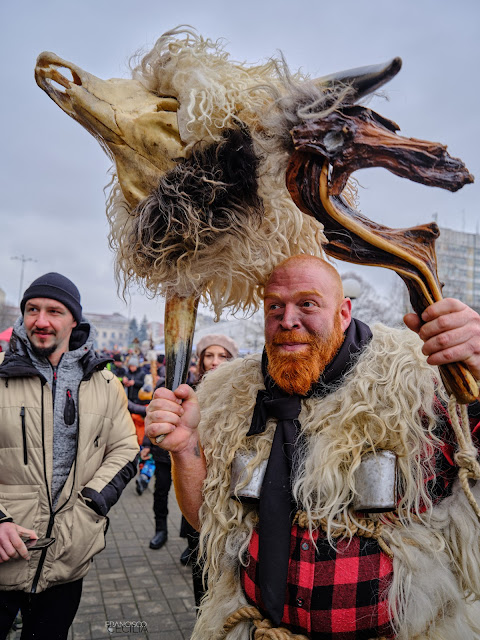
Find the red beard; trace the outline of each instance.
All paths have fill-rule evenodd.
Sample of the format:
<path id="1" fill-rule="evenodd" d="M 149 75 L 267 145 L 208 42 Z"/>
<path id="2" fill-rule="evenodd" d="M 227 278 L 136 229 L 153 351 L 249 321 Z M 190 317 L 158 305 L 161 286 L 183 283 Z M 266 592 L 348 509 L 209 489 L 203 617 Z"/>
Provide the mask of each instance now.
<path id="1" fill-rule="evenodd" d="M 332 333 L 325 337 L 315 334 L 306 334 L 295 330 L 277 332 L 272 341 L 266 344 L 266 350 L 268 358 L 268 372 L 279 387 L 290 395 L 306 395 L 311 388 L 337 353 L 344 340 L 344 336 L 340 324 L 340 318 L 336 316 Z M 276 345 L 293 342 L 306 344 L 309 346 L 299 352 L 280 353 Z"/>

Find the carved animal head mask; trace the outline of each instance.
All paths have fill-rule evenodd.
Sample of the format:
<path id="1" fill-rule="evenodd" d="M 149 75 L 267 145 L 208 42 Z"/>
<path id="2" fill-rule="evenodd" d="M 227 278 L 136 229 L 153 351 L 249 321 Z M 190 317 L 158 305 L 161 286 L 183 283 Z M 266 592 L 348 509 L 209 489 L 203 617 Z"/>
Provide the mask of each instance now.
<path id="1" fill-rule="evenodd" d="M 358 230 L 358 214 L 352 235 L 362 241 L 341 243 L 349 224 L 334 212 L 348 205 L 344 189 L 351 171 L 366 166 L 383 166 L 410 179 L 455 190 L 472 179 L 460 162 L 450 158 L 443 147 L 413 140 L 398 144 L 397 125 L 355 103 L 393 77 L 402 66 L 398 57 L 385 65 L 357 69 L 313 80 L 299 73 L 291 74 L 282 58 L 257 67 L 231 62 L 221 43 L 203 39 L 190 29 L 166 32 L 134 69 L 131 80 L 114 79 L 103 81 L 51 53 L 41 53 L 34 73 L 38 84 L 67 113 L 94 135 L 116 165 L 116 179 L 106 208 L 110 223 L 110 242 L 116 253 L 116 275 L 127 286 L 132 279 L 144 285 L 151 294 L 165 294 L 168 300 L 187 299 L 187 331 L 192 332 L 195 303 L 201 295 L 219 316 L 223 309 L 249 309 L 259 306 L 259 287 L 279 261 L 297 253 L 322 254 L 322 244 L 331 255 L 348 260 L 365 254 L 376 243 L 364 240 L 372 234 Z M 435 276 L 413 276 L 412 297 L 428 299 L 428 285 L 441 295 Z M 166 313 L 174 334 L 184 330 L 177 323 L 179 316 Z M 383 264 L 397 270 L 407 281 L 404 262 L 399 267 L 397 252 L 392 264 Z M 188 367 L 187 348 L 182 366 Z M 322 172 L 323 190 L 317 189 Z"/>
<path id="2" fill-rule="evenodd" d="M 219 314 L 224 307 L 235 309 L 259 305 L 256 290 L 278 261 L 297 252 L 321 253 L 322 225 L 299 211 L 290 198 L 283 178 L 292 147 L 289 129 L 314 113 L 329 112 L 336 104 L 353 102 L 392 77 L 401 68 L 398 58 L 390 64 L 312 81 L 300 75 L 290 76 L 282 60 L 254 67 L 231 62 L 220 44 L 205 40 L 191 31 L 174 30 L 163 35 L 133 71 L 133 79 L 112 79 L 104 81 L 50 52 L 39 55 L 35 72 L 37 83 L 62 109 L 93 134 L 115 163 L 118 182 L 111 195 L 107 212 L 111 223 L 110 241 L 116 251 L 117 275 L 127 281 L 136 279 L 154 294 L 175 291 L 180 295 L 203 295 Z"/>

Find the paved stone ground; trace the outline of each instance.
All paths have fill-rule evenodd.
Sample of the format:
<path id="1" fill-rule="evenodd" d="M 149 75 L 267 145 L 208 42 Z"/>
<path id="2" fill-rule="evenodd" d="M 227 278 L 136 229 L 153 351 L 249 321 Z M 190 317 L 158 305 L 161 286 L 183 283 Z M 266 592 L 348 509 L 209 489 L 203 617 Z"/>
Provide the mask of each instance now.
<path id="1" fill-rule="evenodd" d="M 134 480 L 127 486 L 119 502 L 110 512 L 110 525 L 104 551 L 95 557 L 92 567 L 84 580 L 82 599 L 69 636 L 69 640 L 93 640 L 123 638 L 134 640 L 182 640 L 190 638 L 195 620 L 195 610 L 191 572 L 191 568 L 182 566 L 179 559 L 187 541 L 178 536 L 181 517 L 172 486 L 169 503 L 169 539 L 161 550 L 149 550 L 148 543 L 154 533 L 152 480 L 149 487 L 141 497 L 136 494 Z M 10 633 L 9 640 L 20 640 L 20 631 Z M 117 623 L 112 632 L 107 631 L 106 621 Z M 136 627 L 127 623 L 138 623 Z"/>

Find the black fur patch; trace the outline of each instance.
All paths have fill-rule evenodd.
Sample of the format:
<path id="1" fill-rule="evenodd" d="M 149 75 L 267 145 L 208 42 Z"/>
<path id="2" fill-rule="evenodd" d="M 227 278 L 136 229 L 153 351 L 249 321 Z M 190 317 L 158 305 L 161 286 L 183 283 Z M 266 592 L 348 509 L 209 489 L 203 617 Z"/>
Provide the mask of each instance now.
<path id="1" fill-rule="evenodd" d="M 227 231 L 236 234 L 240 233 L 243 225 L 259 227 L 263 216 L 263 203 L 258 194 L 257 174 L 259 162 L 255 154 L 251 138 L 247 130 L 239 128 L 226 130 L 223 141 L 203 149 L 194 149 L 190 158 L 179 164 L 162 178 L 157 189 L 138 206 L 134 223 L 137 249 L 146 258 L 152 259 L 159 245 L 182 245 L 184 250 L 195 249 L 199 244 L 211 245 L 219 235 Z"/>

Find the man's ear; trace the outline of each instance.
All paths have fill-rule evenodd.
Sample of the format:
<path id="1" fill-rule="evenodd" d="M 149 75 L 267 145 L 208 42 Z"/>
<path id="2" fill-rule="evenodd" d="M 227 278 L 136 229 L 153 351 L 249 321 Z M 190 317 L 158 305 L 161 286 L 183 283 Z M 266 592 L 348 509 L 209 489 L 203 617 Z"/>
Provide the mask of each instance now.
<path id="1" fill-rule="evenodd" d="M 342 301 L 339 308 L 340 320 L 341 324 L 341 328 L 343 332 L 347 329 L 351 322 L 352 315 L 351 314 L 351 310 L 352 306 L 350 298 L 345 297 Z"/>

